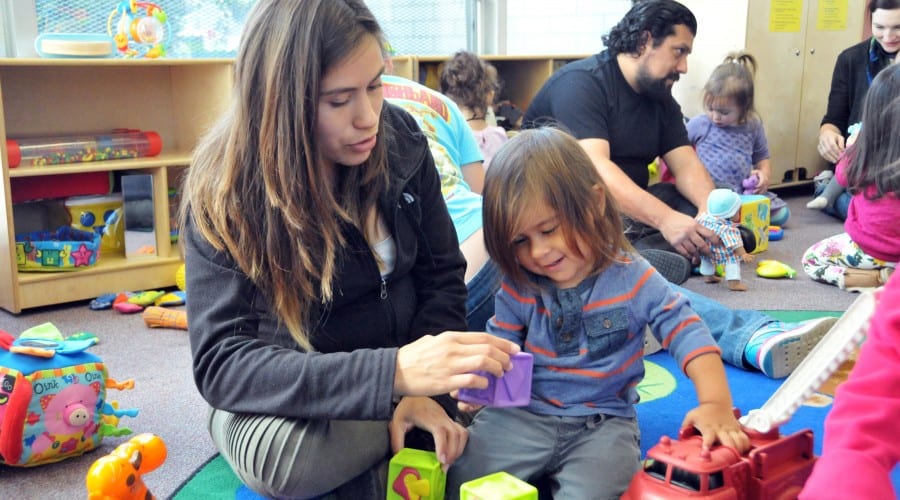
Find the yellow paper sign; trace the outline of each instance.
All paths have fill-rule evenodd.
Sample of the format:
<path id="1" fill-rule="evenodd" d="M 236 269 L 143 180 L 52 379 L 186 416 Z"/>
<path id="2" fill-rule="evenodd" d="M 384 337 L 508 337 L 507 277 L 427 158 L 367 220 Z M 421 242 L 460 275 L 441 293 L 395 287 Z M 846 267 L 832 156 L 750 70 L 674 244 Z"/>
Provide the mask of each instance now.
<path id="1" fill-rule="evenodd" d="M 843 31 L 847 29 L 848 7 L 848 0 L 819 0 L 818 5 L 818 11 L 816 23 L 816 29 L 822 31 Z"/>
<path id="2" fill-rule="evenodd" d="M 770 9 L 769 28 L 770 32 L 799 32 L 801 29 L 801 24 L 803 0 L 771 0 Z"/>

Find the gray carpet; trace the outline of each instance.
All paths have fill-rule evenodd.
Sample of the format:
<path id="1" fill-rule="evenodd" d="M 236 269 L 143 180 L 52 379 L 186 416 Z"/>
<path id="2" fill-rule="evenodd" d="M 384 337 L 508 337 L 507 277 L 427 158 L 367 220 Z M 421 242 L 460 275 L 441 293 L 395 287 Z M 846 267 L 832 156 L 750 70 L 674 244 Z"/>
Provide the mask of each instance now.
<path id="1" fill-rule="evenodd" d="M 111 378 L 121 381 L 130 378 L 135 379 L 135 388 L 129 391 L 107 390 L 107 399 L 120 401 L 120 408 L 137 408 L 140 412 L 136 418 L 122 417 L 119 427 L 128 427 L 136 433 L 150 432 L 159 435 L 167 444 L 168 456 L 162 467 L 144 476 L 144 481 L 157 498 L 166 498 L 196 469 L 216 452 L 205 429 L 205 404 L 197 392 L 191 377 L 188 339 L 185 330 L 147 329 L 140 315 L 124 315 L 111 310 L 91 311 L 84 302 L 25 311 L 17 316 L 0 311 L 0 328 L 16 336 L 34 325 L 50 321 L 66 336 L 82 331 L 94 333 L 101 341 L 89 351 L 103 359 Z M 0 498 L 62 500 L 86 497 L 85 476 L 92 462 L 109 452 L 128 438 L 106 437 L 99 449 L 79 457 L 33 468 L 16 468 L 0 466 Z"/>
<path id="2" fill-rule="evenodd" d="M 168 446 L 168 458 L 162 467 L 143 478 L 157 498 L 168 498 L 185 479 L 215 453 L 205 429 L 206 408 L 192 383 L 187 335 L 184 331 L 146 328 L 140 315 L 127 316 L 113 311 L 90 311 L 86 302 L 29 310 L 15 316 L 0 310 L 0 328 L 14 335 L 42 322 L 52 322 L 67 336 L 84 330 L 96 334 L 102 341 L 90 350 L 105 361 L 111 377 L 118 380 L 133 378 L 137 384 L 132 391 L 108 391 L 109 398 L 120 401 L 122 407 L 137 407 L 141 413 L 135 418 L 123 418 L 121 425 L 128 426 L 137 433 L 150 432 L 160 435 Z M 799 263 L 802 252 L 816 240 L 843 231 L 841 222 L 820 212 L 807 210 L 805 206 L 811 187 L 784 195 L 793 213 L 783 240 L 771 243 L 769 250 L 756 258 L 777 259 L 789 264 L 799 272 L 793 280 L 769 280 L 756 277 L 754 264 L 744 266 L 744 277 L 751 290 L 741 293 L 728 291 L 725 285 L 708 285 L 695 276 L 685 284 L 688 288 L 711 296 L 731 307 L 767 310 L 845 310 L 856 296 L 832 287 L 813 282 L 802 272 Z M 0 466 L 0 497 L 47 500 L 85 498 L 84 477 L 92 462 L 114 448 L 126 438 L 106 438 L 99 450 L 80 457 L 53 464 L 27 469 Z"/>
<path id="3" fill-rule="evenodd" d="M 715 299 L 731 308 L 765 310 L 799 310 L 844 311 L 858 295 L 845 292 L 836 287 L 812 281 L 801 268 L 801 258 L 806 249 L 819 240 L 843 232 L 843 222 L 820 211 L 807 209 L 805 205 L 810 199 L 811 186 L 804 186 L 779 193 L 791 208 L 791 217 L 785 225 L 783 239 L 769 243 L 768 250 L 756 255 L 756 261 L 742 266 L 742 279 L 749 288 L 746 292 L 730 292 L 724 283 L 706 284 L 701 277 L 693 276 L 682 286 Z M 756 262 L 766 259 L 774 259 L 787 264 L 798 272 L 794 279 L 769 279 L 756 276 Z"/>

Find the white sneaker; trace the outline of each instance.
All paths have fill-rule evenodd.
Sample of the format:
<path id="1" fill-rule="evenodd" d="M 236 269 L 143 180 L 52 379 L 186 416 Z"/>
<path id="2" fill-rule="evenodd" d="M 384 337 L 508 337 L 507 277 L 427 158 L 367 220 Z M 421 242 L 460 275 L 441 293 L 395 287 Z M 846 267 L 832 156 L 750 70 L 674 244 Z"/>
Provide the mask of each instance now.
<path id="1" fill-rule="evenodd" d="M 787 377 L 799 365 L 809 352 L 837 321 L 838 317 L 821 317 L 795 323 L 787 323 L 779 321 L 775 321 L 765 325 L 755 332 L 744 349 L 744 356 L 747 361 L 765 374 L 772 378 L 780 378 Z"/>
<path id="2" fill-rule="evenodd" d="M 828 204 L 828 199 L 822 196 L 818 196 L 806 204 L 807 209 L 823 210 Z"/>

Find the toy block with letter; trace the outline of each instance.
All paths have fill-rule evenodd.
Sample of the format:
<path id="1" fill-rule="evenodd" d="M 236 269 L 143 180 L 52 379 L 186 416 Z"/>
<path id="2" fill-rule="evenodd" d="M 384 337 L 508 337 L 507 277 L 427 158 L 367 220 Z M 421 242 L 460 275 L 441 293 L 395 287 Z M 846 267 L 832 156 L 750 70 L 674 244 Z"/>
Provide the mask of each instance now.
<path id="1" fill-rule="evenodd" d="M 501 471 L 463 483 L 460 488 L 460 500 L 480 500 L 484 499 L 499 500 L 538 500 L 538 491 L 536 487 L 508 473 Z"/>
<path id="2" fill-rule="evenodd" d="M 403 448 L 390 460 L 387 487 L 386 500 L 442 500 L 444 496 L 446 483 L 446 476 L 435 453 L 411 448 Z"/>
<path id="3" fill-rule="evenodd" d="M 459 389 L 458 394 L 458 400 L 469 403 L 495 407 L 502 407 L 525 406 L 529 404 L 531 392 L 533 360 L 533 356 L 528 353 L 520 352 L 511 357 L 513 368 L 499 378 L 484 372 L 477 372 L 488 379 L 489 383 L 488 387 L 484 389 Z"/>
<path id="4" fill-rule="evenodd" d="M 767 250 L 769 239 L 770 211 L 771 204 L 769 198 L 763 195 L 750 194 L 752 195 L 741 195 L 742 206 L 741 207 L 741 224 L 752 232 L 756 239 L 756 247 L 752 253 L 756 254 Z"/>

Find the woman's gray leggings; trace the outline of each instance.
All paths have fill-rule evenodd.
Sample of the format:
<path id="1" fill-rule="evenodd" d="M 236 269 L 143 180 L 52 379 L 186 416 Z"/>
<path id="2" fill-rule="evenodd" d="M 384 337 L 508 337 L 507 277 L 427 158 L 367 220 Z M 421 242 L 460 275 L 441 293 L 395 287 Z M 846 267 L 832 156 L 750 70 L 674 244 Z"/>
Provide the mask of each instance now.
<path id="1" fill-rule="evenodd" d="M 340 498 L 370 498 L 383 497 L 386 490 L 387 465 L 390 458 L 390 445 L 387 421 L 303 420 L 252 414 L 237 414 L 211 408 L 208 420 L 209 432 L 216 447 L 242 482 L 257 493 L 273 498 L 311 498 L 331 493 Z"/>

